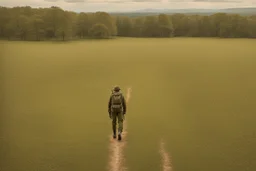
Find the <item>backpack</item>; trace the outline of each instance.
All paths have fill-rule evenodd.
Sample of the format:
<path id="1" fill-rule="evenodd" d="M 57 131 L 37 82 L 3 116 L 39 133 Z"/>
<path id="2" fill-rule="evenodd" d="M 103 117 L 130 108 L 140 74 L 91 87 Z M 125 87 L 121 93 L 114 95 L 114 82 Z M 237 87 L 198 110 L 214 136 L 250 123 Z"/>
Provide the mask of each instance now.
<path id="1" fill-rule="evenodd" d="M 123 108 L 122 103 L 122 93 L 118 92 L 113 92 L 112 97 L 111 103 L 111 107 L 113 112 L 121 112 Z"/>

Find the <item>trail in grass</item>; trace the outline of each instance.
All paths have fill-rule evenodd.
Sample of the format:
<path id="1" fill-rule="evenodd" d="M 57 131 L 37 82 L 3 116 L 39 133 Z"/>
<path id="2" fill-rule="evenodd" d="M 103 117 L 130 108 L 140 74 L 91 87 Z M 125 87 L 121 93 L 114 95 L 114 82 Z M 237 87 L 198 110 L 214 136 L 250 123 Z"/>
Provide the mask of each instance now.
<path id="1" fill-rule="evenodd" d="M 161 139 L 160 144 L 160 150 L 159 150 L 162 160 L 162 171 L 172 171 L 171 161 L 170 156 L 166 150 L 165 147 L 165 143 L 163 139 Z"/>

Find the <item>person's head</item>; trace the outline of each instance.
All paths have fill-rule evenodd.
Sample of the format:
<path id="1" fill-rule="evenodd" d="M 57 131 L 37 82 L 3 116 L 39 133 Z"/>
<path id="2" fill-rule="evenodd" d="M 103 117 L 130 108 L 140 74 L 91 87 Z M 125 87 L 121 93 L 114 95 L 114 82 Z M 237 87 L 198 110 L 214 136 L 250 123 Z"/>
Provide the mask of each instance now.
<path id="1" fill-rule="evenodd" d="M 113 91 L 115 92 L 119 92 L 121 90 L 119 86 L 114 86 Z"/>

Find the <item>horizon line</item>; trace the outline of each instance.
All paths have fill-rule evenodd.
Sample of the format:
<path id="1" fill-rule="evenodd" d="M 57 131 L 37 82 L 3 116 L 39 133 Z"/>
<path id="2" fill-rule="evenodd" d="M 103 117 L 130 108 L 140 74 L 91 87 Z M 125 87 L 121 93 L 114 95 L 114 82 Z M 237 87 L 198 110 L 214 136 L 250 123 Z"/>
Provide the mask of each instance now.
<path id="1" fill-rule="evenodd" d="M 58 7 L 64 10 L 74 12 L 97 12 L 101 11 L 112 12 L 118 13 L 118 12 L 122 13 L 133 12 L 142 12 L 140 11 L 147 12 L 142 10 L 218 10 L 235 9 L 251 9 L 256 8 L 256 6 L 252 6 L 234 7 L 226 8 L 222 7 L 218 8 L 217 7 L 207 8 L 144 8 L 133 10 L 122 11 L 112 10 L 92 10 L 94 11 L 86 10 L 70 10 L 66 8 L 61 7 L 57 5 L 51 5 L 43 7 L 34 7 L 29 5 L 25 5 L 9 6 L 4 6 L 0 5 L 0 7 L 9 8 L 26 7 L 30 7 L 36 9 L 45 8 Z"/>

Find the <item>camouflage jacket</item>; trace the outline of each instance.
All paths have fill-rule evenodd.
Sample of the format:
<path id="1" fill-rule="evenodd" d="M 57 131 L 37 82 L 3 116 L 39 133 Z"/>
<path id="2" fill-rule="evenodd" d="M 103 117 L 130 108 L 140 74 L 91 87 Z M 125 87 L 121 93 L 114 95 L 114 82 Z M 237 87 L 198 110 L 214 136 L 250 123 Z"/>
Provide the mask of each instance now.
<path id="1" fill-rule="evenodd" d="M 126 111 L 126 102 L 124 97 L 122 94 L 122 100 L 123 112 L 125 115 Z M 111 110 L 111 108 L 112 102 L 111 104 L 112 100 L 112 93 L 109 99 L 108 106 L 108 112 L 112 111 Z"/>

